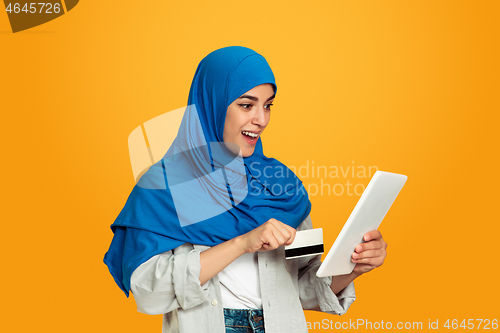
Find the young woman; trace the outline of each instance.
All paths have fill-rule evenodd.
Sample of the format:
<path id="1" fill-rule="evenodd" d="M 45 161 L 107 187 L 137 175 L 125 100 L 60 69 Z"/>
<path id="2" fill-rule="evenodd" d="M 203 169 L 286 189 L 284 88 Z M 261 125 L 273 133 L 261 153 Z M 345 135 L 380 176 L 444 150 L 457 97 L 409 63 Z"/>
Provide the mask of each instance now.
<path id="1" fill-rule="evenodd" d="M 333 314 L 344 314 L 355 299 L 353 279 L 383 264 L 386 254 L 386 244 L 377 230 L 364 235 L 365 242 L 356 247 L 351 259 L 358 264 L 350 275 L 320 278 L 315 275 L 320 263 L 320 256 L 284 260 L 284 246 L 293 242 L 296 231 L 313 228 L 310 216 L 311 205 L 301 181 L 282 163 L 263 154 L 261 135 L 270 121 L 271 107 L 277 91 L 274 76 L 265 58 L 248 48 L 233 46 L 213 51 L 199 63 L 191 86 L 188 104 L 176 138 L 163 159 L 154 164 L 140 179 L 112 227 L 114 238 L 104 260 L 118 285 L 128 295 L 132 291 L 140 312 L 164 315 L 163 332 L 199 333 L 248 332 L 307 332 L 303 309 L 317 310 Z"/>

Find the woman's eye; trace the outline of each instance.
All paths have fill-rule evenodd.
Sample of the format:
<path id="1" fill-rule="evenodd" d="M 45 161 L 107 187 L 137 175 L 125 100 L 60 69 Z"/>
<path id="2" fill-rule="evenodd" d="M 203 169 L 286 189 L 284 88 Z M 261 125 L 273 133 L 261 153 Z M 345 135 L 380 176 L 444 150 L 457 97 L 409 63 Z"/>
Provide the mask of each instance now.
<path id="1" fill-rule="evenodd" d="M 252 105 L 250 104 L 238 104 L 245 109 L 249 109 Z"/>
<path id="2" fill-rule="evenodd" d="M 269 104 L 265 105 L 266 109 L 271 110 L 271 106 L 274 104 Z"/>

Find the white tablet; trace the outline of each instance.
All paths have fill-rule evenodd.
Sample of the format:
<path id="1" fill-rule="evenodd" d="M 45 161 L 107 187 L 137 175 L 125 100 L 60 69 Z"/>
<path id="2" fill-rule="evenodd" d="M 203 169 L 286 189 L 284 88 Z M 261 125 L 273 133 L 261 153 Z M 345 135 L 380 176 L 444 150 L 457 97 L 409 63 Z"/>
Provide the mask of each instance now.
<path id="1" fill-rule="evenodd" d="M 407 176 L 398 174 L 381 171 L 376 171 L 367 187 L 363 193 L 326 257 L 316 274 L 318 277 L 342 275 L 351 273 L 355 266 L 351 260 L 351 256 L 354 250 L 357 245 L 364 242 L 362 238 L 365 233 L 377 229 L 407 180 Z"/>

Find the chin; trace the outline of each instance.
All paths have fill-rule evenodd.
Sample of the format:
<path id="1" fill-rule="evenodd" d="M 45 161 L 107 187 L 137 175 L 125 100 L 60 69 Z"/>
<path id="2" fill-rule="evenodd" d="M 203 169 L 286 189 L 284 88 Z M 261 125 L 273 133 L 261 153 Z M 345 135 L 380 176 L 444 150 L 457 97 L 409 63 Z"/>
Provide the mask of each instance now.
<path id="1" fill-rule="evenodd" d="M 252 150 L 248 150 L 244 151 L 241 152 L 243 157 L 248 157 L 252 155 L 254 151 L 253 148 Z"/>

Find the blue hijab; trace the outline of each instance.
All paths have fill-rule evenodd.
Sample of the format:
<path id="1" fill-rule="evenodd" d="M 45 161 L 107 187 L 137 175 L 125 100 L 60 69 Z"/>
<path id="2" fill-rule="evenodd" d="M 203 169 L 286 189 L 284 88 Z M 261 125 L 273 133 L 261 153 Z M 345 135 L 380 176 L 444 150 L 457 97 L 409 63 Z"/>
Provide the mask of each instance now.
<path id="1" fill-rule="evenodd" d="M 267 83 L 273 84 L 275 94 L 277 89 L 273 73 L 264 57 L 249 48 L 234 46 L 216 50 L 205 57 L 198 66 L 190 90 L 188 104 L 176 138 L 163 158 L 151 166 L 134 187 L 124 207 L 111 227 L 114 236 L 104 260 L 119 287 L 129 296 L 131 274 L 137 267 L 155 255 L 171 250 L 185 243 L 214 246 L 248 232 L 273 218 L 295 228 L 307 217 L 312 207 L 302 183 L 291 170 L 275 159 L 264 156 L 260 136 L 252 156 L 246 157 L 234 153 L 222 140 L 227 108 L 236 99 L 256 86 Z"/>

